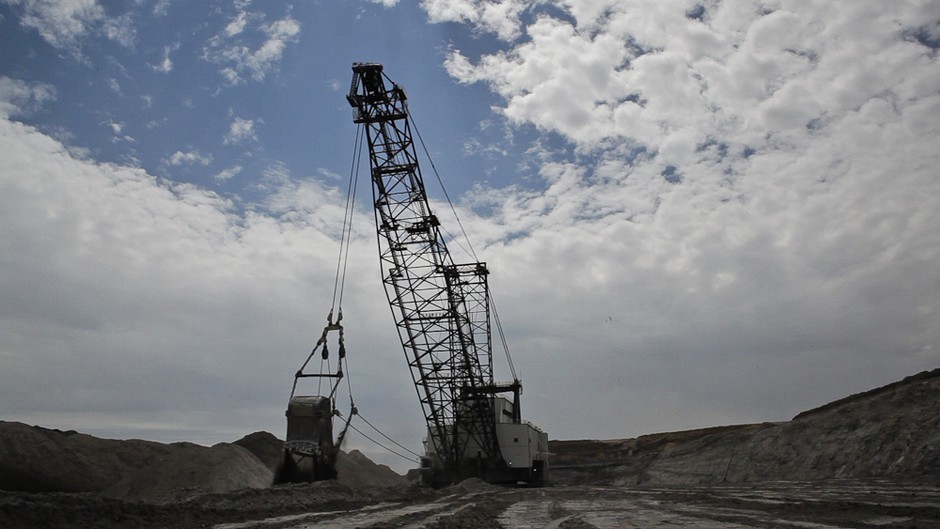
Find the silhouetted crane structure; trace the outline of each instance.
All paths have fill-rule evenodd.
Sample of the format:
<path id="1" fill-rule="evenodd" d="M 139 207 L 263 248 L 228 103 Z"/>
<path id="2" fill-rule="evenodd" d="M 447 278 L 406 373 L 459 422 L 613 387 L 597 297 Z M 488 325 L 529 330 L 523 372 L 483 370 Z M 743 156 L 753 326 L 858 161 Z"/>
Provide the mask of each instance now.
<path id="1" fill-rule="evenodd" d="M 384 286 L 427 424 L 428 434 L 422 465 L 425 481 L 435 486 L 474 476 L 493 482 L 543 482 L 547 468 L 547 434 L 521 420 L 520 405 L 521 384 L 518 379 L 506 384 L 494 384 L 488 268 L 484 262 L 454 263 L 445 242 L 438 218 L 431 211 L 418 159 L 404 90 L 385 76 L 381 64 L 355 63 L 348 101 L 354 109 L 354 122 L 364 127 L 369 152 L 374 208 Z M 511 392 L 512 400 L 499 396 Z"/>

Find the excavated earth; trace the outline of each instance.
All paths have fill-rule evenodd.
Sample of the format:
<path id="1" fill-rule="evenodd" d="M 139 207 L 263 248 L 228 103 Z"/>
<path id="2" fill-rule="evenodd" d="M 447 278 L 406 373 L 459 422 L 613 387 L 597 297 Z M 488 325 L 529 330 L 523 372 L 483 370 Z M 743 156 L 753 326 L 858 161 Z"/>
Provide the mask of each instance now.
<path id="1" fill-rule="evenodd" d="M 124 528 L 181 528 L 214 527 L 218 529 L 342 527 L 405 528 L 525 528 L 690 527 L 713 528 L 784 527 L 940 528 L 940 368 L 804 412 L 788 422 L 729 426 L 642 436 L 634 439 L 552 441 L 552 482 L 543 488 L 497 487 L 472 480 L 441 490 L 424 489 L 356 451 L 340 455 L 337 481 L 292 485 L 269 485 L 284 443 L 265 431 L 253 433 L 235 442 L 206 447 L 188 443 L 165 444 L 136 440 L 121 441 L 0 421 L 0 528 Z"/>

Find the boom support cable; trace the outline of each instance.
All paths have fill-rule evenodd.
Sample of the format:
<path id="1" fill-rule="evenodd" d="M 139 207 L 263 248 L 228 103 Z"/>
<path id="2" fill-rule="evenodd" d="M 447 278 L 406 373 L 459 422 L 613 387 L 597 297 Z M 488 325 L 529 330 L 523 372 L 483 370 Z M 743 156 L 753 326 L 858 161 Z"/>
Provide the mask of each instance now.
<path id="1" fill-rule="evenodd" d="M 409 110 L 407 114 L 413 128 L 421 146 L 444 195 L 458 225 L 469 250 L 463 247 L 459 241 L 442 227 L 441 228 L 454 242 L 477 261 L 479 261 L 469 237 L 462 223 L 454 205 L 449 196 L 434 162 L 427 147 L 421 135 L 413 116 Z M 493 321 L 496 327 L 507 361 L 513 380 L 517 381 L 519 380 L 515 370 L 510 351 L 496 308 L 495 300 L 491 292 L 489 301 L 493 316 Z"/>
<path id="2" fill-rule="evenodd" d="M 460 229 L 463 236 L 469 248 L 469 252 L 475 261 L 479 261 L 474 250 L 466 231 L 454 206 L 444 186 L 443 181 L 424 142 L 417 125 L 410 111 L 407 111 L 407 114 L 415 133 L 430 164 L 433 172 L 437 180 Z"/>

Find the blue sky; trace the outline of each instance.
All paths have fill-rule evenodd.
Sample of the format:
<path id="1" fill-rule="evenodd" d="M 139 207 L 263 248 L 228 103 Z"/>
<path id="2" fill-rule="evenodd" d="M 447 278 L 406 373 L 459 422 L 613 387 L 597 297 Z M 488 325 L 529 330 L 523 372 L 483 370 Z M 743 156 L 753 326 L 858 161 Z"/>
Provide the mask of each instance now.
<path id="1" fill-rule="evenodd" d="M 387 64 L 412 94 L 416 114 L 423 108 L 421 125 L 444 139 L 433 146 L 442 158 L 459 158 L 468 171 L 454 180 L 455 190 L 468 186 L 462 181 L 499 173 L 509 164 L 482 156 L 461 156 L 467 139 L 481 135 L 483 143 L 493 138 L 479 129 L 479 116 L 488 111 L 492 98 L 481 85 L 456 92 L 439 88 L 454 85 L 441 64 L 450 47 L 465 44 L 485 51 L 487 43 L 450 24 L 428 24 L 424 13 L 414 5 L 389 8 L 367 2 L 233 4 L 220 1 L 189 6 L 174 2 L 117 2 L 102 4 L 100 18 L 73 16 L 88 27 L 80 31 L 55 26 L 55 20 L 32 23 L 19 19 L 48 8 L 14 2 L 2 4 L 5 40 L 3 63 L 5 75 L 54 86 L 57 98 L 32 117 L 37 125 L 54 134 L 68 134 L 72 147 L 87 149 L 97 160 L 137 165 L 154 175 L 204 186 L 227 196 L 256 198 L 257 174 L 275 168 L 302 177 L 336 175 L 347 179 L 354 131 L 346 101 L 351 63 L 363 60 Z M 125 32 L 113 36 L 111 26 L 123 27 Z"/>
<path id="2" fill-rule="evenodd" d="M 353 61 L 379 62 L 407 90 L 413 115 L 479 255 L 491 267 L 491 284 L 525 390 L 525 415 L 555 438 L 614 438 L 729 423 L 785 420 L 805 409 L 936 366 L 940 357 L 940 238 L 935 215 L 940 208 L 940 7 L 934 2 L 560 0 L 463 0 L 303 2 L 223 2 L 59 0 L 0 0 L 0 403 L 0 419 L 121 437 L 214 443 L 264 429 L 283 436 L 283 411 L 292 376 L 320 334 L 330 301 L 355 130 L 346 97 Z M 416 450 L 423 435 L 419 408 L 381 286 L 367 186 L 360 185 L 344 302 L 351 377 L 358 407 L 369 420 Z M 352 434 L 349 445 L 401 469 L 408 467 Z M 449 232 L 458 233 L 433 182 L 431 198 Z"/>

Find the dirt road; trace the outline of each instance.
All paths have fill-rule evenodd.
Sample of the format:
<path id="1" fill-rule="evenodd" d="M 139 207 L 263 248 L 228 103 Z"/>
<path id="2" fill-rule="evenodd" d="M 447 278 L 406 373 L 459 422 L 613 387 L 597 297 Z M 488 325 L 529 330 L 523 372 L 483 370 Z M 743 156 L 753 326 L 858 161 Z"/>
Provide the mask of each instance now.
<path id="1" fill-rule="evenodd" d="M 757 485 L 696 488 L 683 487 L 637 488 L 607 487 L 549 487 L 537 489 L 500 489 L 446 495 L 432 501 L 381 503 L 354 510 L 321 512 L 231 524 L 215 525 L 215 529 L 299 529 L 323 527 L 340 528 L 424 528 L 439 529 L 462 528 L 547 528 L 570 529 L 609 528 L 672 528 L 677 527 L 728 529 L 784 527 L 833 528 L 940 528 L 940 487 L 935 485 L 877 481 L 828 481 L 824 482 L 781 482 Z"/>

